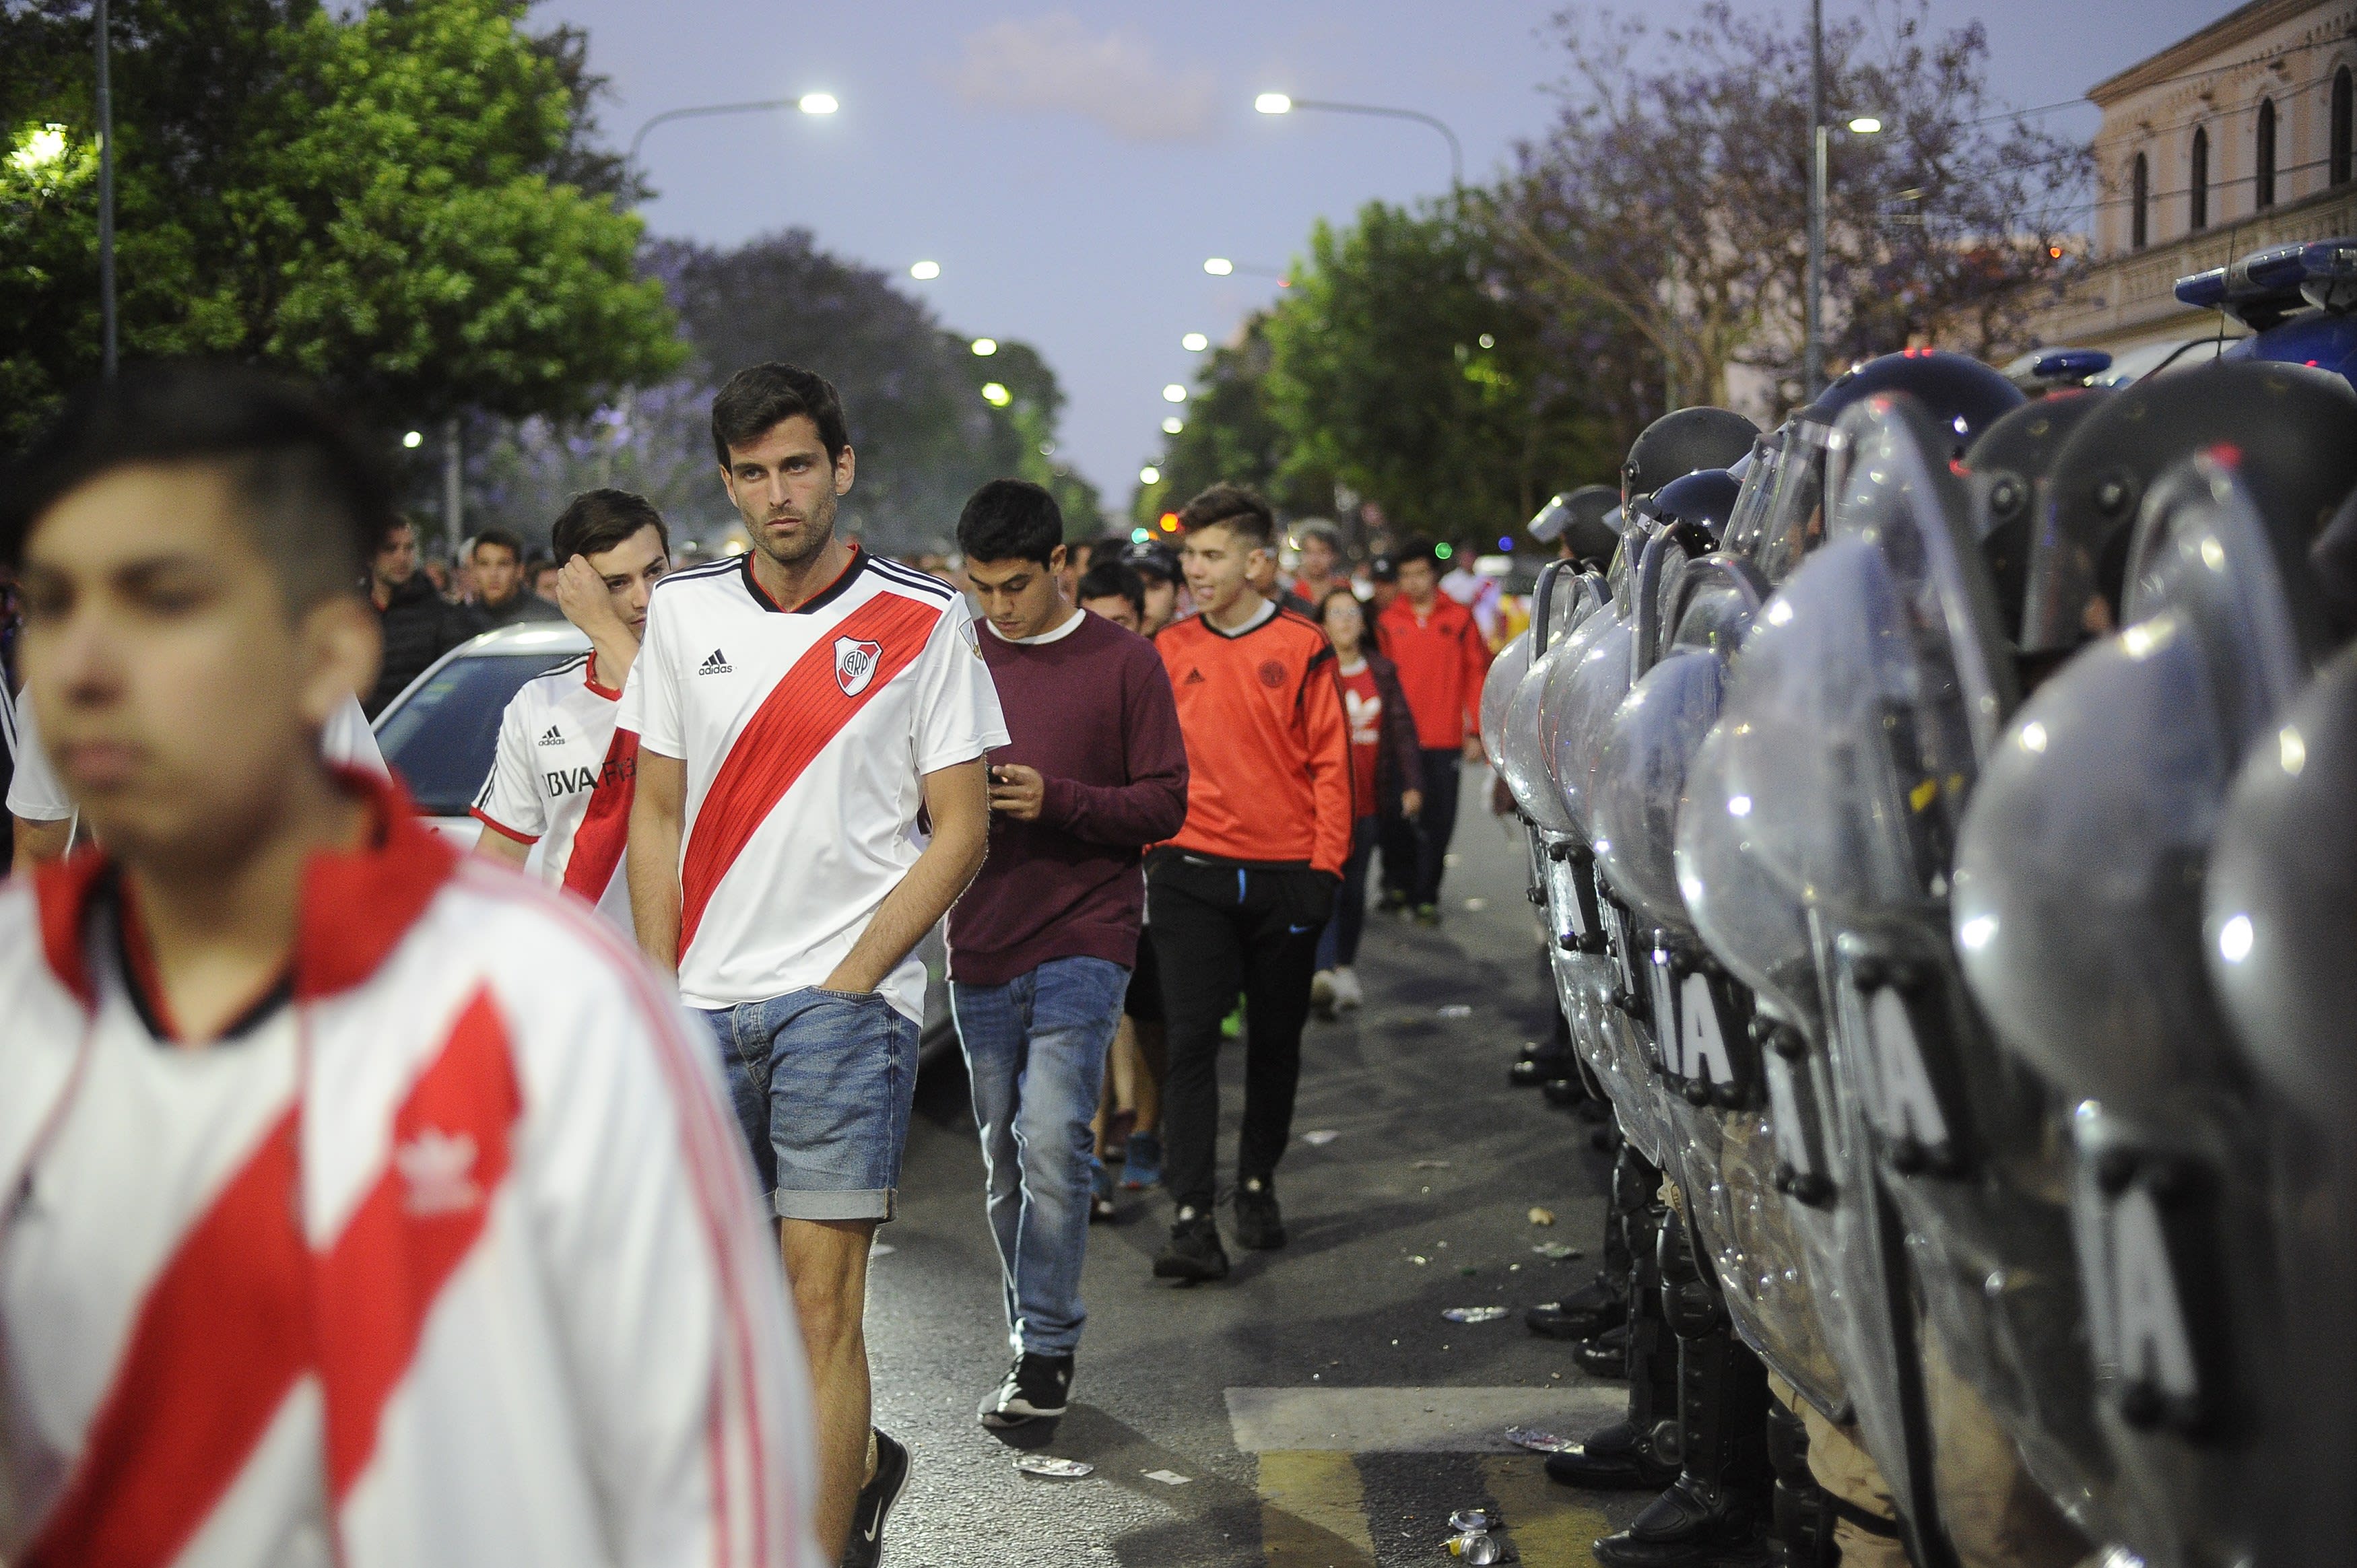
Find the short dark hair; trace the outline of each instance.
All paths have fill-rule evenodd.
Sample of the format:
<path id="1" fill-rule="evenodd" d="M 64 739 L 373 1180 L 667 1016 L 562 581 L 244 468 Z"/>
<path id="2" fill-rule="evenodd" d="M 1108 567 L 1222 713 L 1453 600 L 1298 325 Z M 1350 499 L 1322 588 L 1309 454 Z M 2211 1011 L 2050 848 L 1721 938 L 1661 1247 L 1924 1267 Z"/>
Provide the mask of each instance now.
<path id="1" fill-rule="evenodd" d="M 670 549 L 666 525 L 657 509 L 641 495 L 607 487 L 576 494 L 550 527 L 554 564 L 562 566 L 576 554 L 597 554 L 615 548 L 647 527 L 655 528 L 666 556 Z"/>
<path id="2" fill-rule="evenodd" d="M 470 563 L 481 547 L 488 545 L 507 550 L 522 564 L 525 553 L 521 537 L 511 531 L 501 526 L 493 525 L 483 528 L 475 534 L 468 547 L 468 555 Z"/>
<path id="3" fill-rule="evenodd" d="M 811 417 L 831 464 L 838 461 L 850 444 L 845 419 L 837 390 L 823 376 L 781 361 L 766 361 L 737 371 L 723 387 L 712 404 L 711 423 L 716 459 L 724 469 L 730 466 L 730 447 L 748 446 L 777 424 L 797 416 Z"/>
<path id="4" fill-rule="evenodd" d="M 1276 532 L 1273 510 L 1267 501 L 1249 488 L 1222 482 L 1214 484 L 1190 499 L 1178 515 L 1181 530 L 1190 533 L 1205 527 L 1224 526 L 1256 548 L 1272 548 Z"/>
<path id="5" fill-rule="evenodd" d="M 1168 545 L 1148 540 L 1131 543 L 1121 553 L 1120 559 L 1144 576 L 1153 576 L 1174 585 L 1179 580 L 1181 573 L 1176 557 Z"/>
<path id="6" fill-rule="evenodd" d="M 1437 543 L 1427 536 L 1411 536 L 1394 553 L 1395 565 L 1403 566 L 1415 562 L 1420 562 L 1432 565 L 1437 570 L 1439 559 Z"/>
<path id="7" fill-rule="evenodd" d="M 1145 614 L 1145 585 L 1141 575 L 1116 558 L 1095 559 L 1079 580 L 1075 597 L 1083 602 L 1091 599 L 1118 596 L 1126 599 L 1142 619 Z"/>
<path id="8" fill-rule="evenodd" d="M 357 593 L 371 559 L 398 520 L 382 467 L 317 390 L 249 369 L 195 361 L 126 365 L 115 379 L 88 383 L 68 399 L 54 420 L 0 479 L 0 564 L 17 567 L 34 524 L 67 495 L 116 470 L 141 465 L 211 464 L 227 470 L 242 509 L 242 520 L 296 611 L 339 594 Z"/>
<path id="9" fill-rule="evenodd" d="M 1038 484 L 1004 478 L 985 484 L 970 498 L 961 513 L 956 531 L 959 548 L 969 562 L 993 562 L 1025 559 L 1046 566 L 1063 540 L 1064 521 L 1059 506 L 1051 493 Z"/>

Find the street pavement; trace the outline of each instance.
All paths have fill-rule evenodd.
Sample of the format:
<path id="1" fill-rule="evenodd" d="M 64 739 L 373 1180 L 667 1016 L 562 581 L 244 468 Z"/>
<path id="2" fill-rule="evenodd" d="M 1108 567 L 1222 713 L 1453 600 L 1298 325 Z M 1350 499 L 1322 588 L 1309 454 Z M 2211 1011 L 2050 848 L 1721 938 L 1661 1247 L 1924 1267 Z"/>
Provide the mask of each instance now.
<path id="1" fill-rule="evenodd" d="M 1587 1564 L 1589 1541 L 1634 1516 L 1644 1496 L 1578 1494 L 1547 1482 L 1539 1459 L 1503 1442 L 1506 1425 L 1533 1423 L 1577 1436 L 1618 1416 L 1626 1387 L 1586 1378 L 1558 1344 L 1531 1337 L 1514 1316 L 1473 1326 L 1444 1320 L 1445 1308 L 1547 1301 L 1587 1281 L 1598 1249 L 1608 1166 L 1584 1122 L 1507 1084 L 1508 1065 L 1549 1023 L 1518 845 L 1485 811 L 1487 775 L 1469 770 L 1439 929 L 1372 917 L 1360 962 L 1367 1005 L 1336 1023 L 1310 1023 L 1293 1144 L 1276 1179 L 1291 1244 L 1265 1254 L 1237 1249 L 1222 1197 L 1222 1226 L 1236 1267 L 1225 1283 L 1182 1288 L 1149 1276 L 1171 1209 L 1162 1192 L 1123 1193 L 1120 1221 L 1093 1227 L 1083 1283 L 1089 1313 L 1071 1412 L 1052 1432 L 1017 1431 L 1006 1439 L 1097 1466 L 1088 1478 L 1058 1482 L 1015 1472 L 1016 1446 L 980 1427 L 975 1408 L 1008 1362 L 995 1254 L 983 1216 L 982 1171 L 962 1066 L 952 1053 L 925 1070 L 903 1178 L 901 1218 L 880 1231 L 867 1319 L 879 1423 L 912 1447 L 913 1477 L 886 1535 L 892 1568 L 956 1564 L 1353 1567 L 1444 1562 L 1448 1514 L 1471 1505 L 1501 1509 L 1522 1563 Z M 1242 1047 L 1223 1053 L 1223 1185 L 1231 1181 Z M 1580 1248 L 1578 1260 L 1551 1262 L 1535 1249 L 1549 1243 Z"/>

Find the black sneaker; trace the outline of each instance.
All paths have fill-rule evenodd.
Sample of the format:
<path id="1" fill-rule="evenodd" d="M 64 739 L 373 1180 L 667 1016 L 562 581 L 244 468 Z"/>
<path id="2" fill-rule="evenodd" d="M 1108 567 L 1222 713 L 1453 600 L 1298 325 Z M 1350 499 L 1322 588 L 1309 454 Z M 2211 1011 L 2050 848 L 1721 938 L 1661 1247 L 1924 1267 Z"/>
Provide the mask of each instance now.
<path id="1" fill-rule="evenodd" d="M 904 1488 L 910 1468 L 910 1455 L 906 1446 L 878 1429 L 874 1432 L 878 1458 L 875 1476 L 863 1486 L 856 1500 L 851 1530 L 840 1561 L 842 1568 L 877 1568 L 881 1559 L 883 1532 L 888 1515 Z"/>
<path id="2" fill-rule="evenodd" d="M 1230 1266 L 1211 1214 L 1181 1206 L 1168 1244 L 1153 1263 L 1154 1277 L 1195 1282 L 1217 1281 L 1226 1278 Z"/>
<path id="3" fill-rule="evenodd" d="M 978 1413 L 983 1425 L 998 1431 L 1012 1428 L 1040 1419 L 1052 1419 L 1064 1415 L 1074 1367 L 1074 1357 L 1025 1353 L 1017 1356 L 1001 1384 L 983 1401 Z"/>
<path id="4" fill-rule="evenodd" d="M 1268 1178 L 1253 1177 L 1243 1180 L 1234 1197 L 1235 1226 L 1241 1246 L 1254 1250 L 1271 1250 L 1283 1247 L 1287 1240 L 1279 1208 Z"/>

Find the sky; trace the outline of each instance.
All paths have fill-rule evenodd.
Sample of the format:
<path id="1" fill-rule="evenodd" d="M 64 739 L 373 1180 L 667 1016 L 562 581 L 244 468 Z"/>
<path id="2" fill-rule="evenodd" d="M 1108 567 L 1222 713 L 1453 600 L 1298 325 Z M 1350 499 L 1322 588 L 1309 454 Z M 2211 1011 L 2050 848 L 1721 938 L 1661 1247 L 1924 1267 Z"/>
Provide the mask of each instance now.
<path id="1" fill-rule="evenodd" d="M 1544 135 L 1570 59 L 1550 27 L 1553 0 L 1195 0 L 1186 6 L 1116 0 L 852 0 L 823 6 L 737 0 L 543 0 L 533 23 L 571 22 L 589 30 L 591 64 L 613 83 L 601 120 L 615 146 L 663 110 L 828 91 L 842 104 L 831 118 L 772 112 L 667 123 L 648 134 L 641 161 L 659 195 L 642 209 L 652 231 L 725 246 L 786 227 L 809 227 L 829 251 L 893 274 L 953 331 L 1029 341 L 1044 353 L 1068 393 L 1060 456 L 1103 489 L 1110 510 L 1125 508 L 1139 466 L 1159 452 L 1166 384 L 1191 382 L 1200 359 L 1181 346 L 1190 331 L 1219 342 L 1278 290 L 1274 278 L 1321 218 L 1340 224 L 1369 199 L 1407 204 L 1448 189 L 1447 144 L 1426 125 L 1335 113 L 1257 114 L 1257 92 L 1415 109 L 1441 119 L 1461 138 L 1469 180 L 1502 169 L 1518 140 Z M 2229 12 L 2228 0 L 1931 0 L 1933 27 L 1986 26 L 1993 95 L 2011 108 L 2054 104 Z M 1653 0 L 1620 8 L 1668 26 L 1694 17 L 1697 0 Z M 2040 120 L 2056 133 L 2092 134 L 2098 116 L 2085 103 Z M 1803 0 L 1770 5 L 1736 0 L 1740 12 L 1803 16 Z M 1234 276 L 1206 276 L 1201 263 L 1217 254 L 1239 264 Z M 907 270 L 920 260 L 938 263 L 939 277 L 918 284 Z M 1860 12 L 1854 0 L 1825 0 L 1828 20 Z"/>

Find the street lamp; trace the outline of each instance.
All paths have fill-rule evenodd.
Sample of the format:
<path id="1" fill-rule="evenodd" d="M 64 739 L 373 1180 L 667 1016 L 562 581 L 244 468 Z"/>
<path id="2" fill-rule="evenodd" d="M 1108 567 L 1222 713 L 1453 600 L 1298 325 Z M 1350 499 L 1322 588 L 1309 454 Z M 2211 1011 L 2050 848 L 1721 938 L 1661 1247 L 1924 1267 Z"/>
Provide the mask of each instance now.
<path id="1" fill-rule="evenodd" d="M 1463 186 L 1462 145 L 1454 131 L 1437 117 L 1414 110 L 1324 101 L 1297 100 L 1281 92 L 1263 92 L 1255 98 L 1254 107 L 1260 113 L 1275 116 L 1288 114 L 1296 111 L 1327 112 L 1408 120 L 1419 123 L 1439 133 L 1447 141 L 1451 159 L 1452 188 Z"/>
<path id="2" fill-rule="evenodd" d="M 938 263 L 929 260 L 921 260 L 909 266 L 909 276 L 918 281 L 930 281 L 939 278 L 942 270 Z"/>
<path id="3" fill-rule="evenodd" d="M 1276 280 L 1281 287 L 1291 287 L 1289 274 L 1281 269 L 1238 263 L 1229 258 L 1216 256 L 1205 259 L 1202 271 L 1211 275 L 1223 277 L 1234 274 L 1265 277 Z"/>
<path id="4" fill-rule="evenodd" d="M 1151 465 L 1141 467 L 1137 477 L 1141 484 L 1150 486 L 1159 482 L 1161 476 L 1158 467 Z"/>
<path id="5" fill-rule="evenodd" d="M 1164 401 L 1173 403 L 1182 403 L 1188 400 L 1188 390 L 1180 383 L 1168 383 L 1161 390 Z"/>
<path id="6" fill-rule="evenodd" d="M 1824 264 L 1824 233 L 1830 127 L 1824 123 L 1824 85 L 1823 0 L 1812 0 L 1809 118 L 1811 132 L 1811 159 L 1807 217 L 1807 271 L 1804 306 L 1803 400 L 1813 399 L 1823 383 L 1822 301 Z M 1876 115 L 1860 113 L 1847 117 L 1846 131 L 1858 136 L 1880 134 L 1884 124 Z"/>
<path id="7" fill-rule="evenodd" d="M 811 91 L 793 98 L 685 107 L 660 113 L 643 123 L 633 135 L 625 163 L 632 170 L 638 169 L 638 154 L 646 135 L 656 126 L 673 120 L 793 108 L 811 117 L 828 117 L 837 113 L 841 105 L 834 95 L 822 91 Z"/>
<path id="8" fill-rule="evenodd" d="M 1185 427 L 1185 422 L 1177 415 L 1166 417 L 1162 422 L 1161 428 L 1166 435 L 1175 435 L 1182 432 Z"/>
<path id="9" fill-rule="evenodd" d="M 1232 260 L 1222 257 L 1211 257 L 1205 260 L 1203 263 L 1203 271 L 1210 275 L 1218 276 L 1226 276 L 1231 274 L 1236 270 Z"/>
<path id="10" fill-rule="evenodd" d="M 1006 407 L 1011 401 L 1011 394 L 1002 383 L 992 381 L 982 386 L 981 394 L 985 401 L 996 407 Z"/>
<path id="11" fill-rule="evenodd" d="M 1207 335 L 1200 332 L 1189 332 L 1181 337 L 1182 348 L 1189 352 L 1201 352 L 1209 348 L 1209 340 Z"/>
<path id="12" fill-rule="evenodd" d="M 995 339 L 985 337 L 974 338 L 970 346 L 972 353 L 978 357 L 991 357 L 998 351 L 999 345 Z"/>

